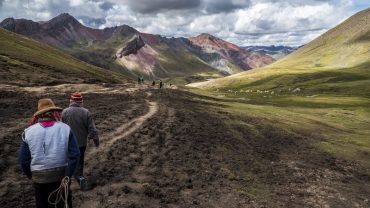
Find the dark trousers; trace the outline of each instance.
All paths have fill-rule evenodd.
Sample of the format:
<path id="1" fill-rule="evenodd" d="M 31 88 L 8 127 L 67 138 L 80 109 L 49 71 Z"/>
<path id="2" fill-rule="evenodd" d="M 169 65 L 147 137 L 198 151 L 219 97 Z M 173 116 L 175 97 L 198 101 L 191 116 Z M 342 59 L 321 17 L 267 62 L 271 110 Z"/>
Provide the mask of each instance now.
<path id="1" fill-rule="evenodd" d="M 36 207 L 39 208 L 53 208 L 57 207 L 60 208 L 64 208 L 64 202 L 61 200 L 56 206 L 48 203 L 48 199 L 50 194 L 59 187 L 61 182 L 55 182 L 53 183 L 44 183 L 42 184 L 38 183 L 34 183 L 35 196 L 36 200 Z M 70 189 L 68 195 L 68 200 L 67 200 L 69 208 L 72 208 L 72 193 Z M 56 201 L 56 196 L 54 193 L 50 198 L 51 203 Z"/>
<path id="2" fill-rule="evenodd" d="M 80 158 L 75 171 L 74 174 L 74 176 L 79 183 L 79 177 L 82 176 L 83 176 L 84 162 L 85 153 L 86 149 L 86 146 L 79 148 L 80 152 Z"/>

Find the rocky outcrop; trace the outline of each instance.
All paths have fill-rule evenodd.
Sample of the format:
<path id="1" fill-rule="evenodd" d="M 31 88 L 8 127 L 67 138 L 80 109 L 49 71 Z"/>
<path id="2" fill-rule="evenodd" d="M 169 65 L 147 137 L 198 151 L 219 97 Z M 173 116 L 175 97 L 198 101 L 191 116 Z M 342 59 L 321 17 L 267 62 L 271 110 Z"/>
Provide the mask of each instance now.
<path id="1" fill-rule="evenodd" d="M 41 29 L 41 25 L 38 23 L 31 20 L 21 19 L 7 18 L 0 23 L 0 27 L 1 27 L 10 31 L 27 36 L 38 33 Z"/>
<path id="2" fill-rule="evenodd" d="M 271 56 L 262 53 L 256 52 L 250 52 L 243 49 L 236 45 L 213 36 L 212 35 L 204 33 L 200 35 L 189 39 L 192 46 L 191 46 L 193 51 L 197 51 L 198 56 L 208 63 L 215 67 L 221 71 L 226 73 L 231 74 L 241 71 L 248 70 L 252 68 L 261 67 L 269 64 L 275 61 Z M 233 65 L 234 70 L 232 70 L 227 66 Z M 216 65 L 213 63 L 217 63 Z"/>
<path id="3" fill-rule="evenodd" d="M 140 35 L 135 35 L 123 48 L 120 53 L 121 56 L 127 56 L 131 54 L 137 54 L 138 50 L 139 50 L 146 45 L 145 44 L 143 40 Z"/>

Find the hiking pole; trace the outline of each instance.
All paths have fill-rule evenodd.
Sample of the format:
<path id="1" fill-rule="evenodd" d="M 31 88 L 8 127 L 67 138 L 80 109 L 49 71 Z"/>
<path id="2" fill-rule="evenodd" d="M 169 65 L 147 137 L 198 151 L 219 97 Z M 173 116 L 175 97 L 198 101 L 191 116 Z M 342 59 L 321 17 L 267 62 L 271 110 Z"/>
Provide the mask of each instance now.
<path id="1" fill-rule="evenodd" d="M 63 201 L 64 203 L 64 208 L 68 208 L 68 202 L 69 186 L 70 178 L 67 176 L 65 176 L 62 180 L 60 186 L 49 195 L 48 199 L 48 203 L 55 206 L 56 208 L 60 201 Z M 50 200 L 51 196 L 54 195 L 55 193 L 55 201 L 53 202 Z"/>

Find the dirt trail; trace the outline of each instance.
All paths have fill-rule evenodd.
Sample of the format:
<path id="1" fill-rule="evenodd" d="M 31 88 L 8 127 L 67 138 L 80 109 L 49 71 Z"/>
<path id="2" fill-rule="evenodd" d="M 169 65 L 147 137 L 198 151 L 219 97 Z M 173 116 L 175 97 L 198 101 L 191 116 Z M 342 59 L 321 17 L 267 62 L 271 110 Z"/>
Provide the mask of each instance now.
<path id="1" fill-rule="evenodd" d="M 87 157 L 86 155 L 87 161 L 91 156 L 93 154 L 95 154 L 108 151 L 110 148 L 116 141 L 124 138 L 131 134 L 143 125 L 143 123 L 154 115 L 158 110 L 158 106 L 157 102 L 153 102 L 147 101 L 147 104 L 149 108 L 149 110 L 146 114 L 133 119 L 127 123 L 125 123 L 118 127 L 112 132 L 105 136 L 103 136 L 102 142 L 98 149 L 94 149 L 88 152 Z"/>
<path id="2" fill-rule="evenodd" d="M 126 139 L 136 131 L 141 128 L 145 128 L 145 122 L 152 118 L 159 110 L 158 102 L 150 101 L 147 99 L 153 94 L 150 92 L 146 92 L 147 97 L 145 101 L 148 107 L 148 111 L 144 115 L 134 118 L 127 122 L 117 127 L 111 132 L 103 136 L 102 144 L 98 148 L 94 148 L 87 152 L 86 161 L 90 166 L 86 168 L 85 172 L 91 175 L 91 172 L 94 171 L 94 167 L 99 166 L 104 161 L 109 159 L 103 156 L 109 154 L 115 144 L 121 140 Z M 82 198 L 80 207 L 100 207 L 112 203 L 101 199 L 101 193 L 108 193 L 113 189 L 117 190 L 117 189 L 121 190 L 128 185 L 131 187 L 135 187 L 138 189 L 143 189 L 143 183 L 132 183 L 125 181 L 121 181 L 119 182 L 112 182 L 94 187 L 89 192 L 78 192 L 77 197 Z M 132 171 L 132 175 L 138 179 L 146 178 L 143 174 L 144 170 L 143 165 L 137 165 Z M 149 147 L 150 141 L 143 141 L 137 150 L 142 152 L 146 151 L 150 151 Z M 136 153 L 130 155 L 130 159 L 137 159 L 140 155 Z M 93 175 L 89 180 L 92 184 L 96 183 L 96 176 Z M 78 186 L 72 186 L 72 190 L 78 191 Z M 172 118 L 174 114 L 173 110 L 167 118 Z M 143 162 L 150 160 L 149 158 L 142 158 Z M 96 156 L 100 157 L 95 161 Z"/>
<path id="3" fill-rule="evenodd" d="M 134 205 L 133 201 L 140 201 L 139 196 L 130 196 L 123 200 L 120 194 L 135 193 L 145 193 L 150 195 L 153 190 L 149 188 L 154 179 L 152 175 L 161 170 L 157 163 L 163 160 L 163 156 L 167 150 L 163 148 L 164 142 L 172 136 L 169 130 L 173 126 L 173 122 L 175 118 L 175 110 L 171 108 L 159 108 L 159 104 L 155 102 L 150 102 L 149 110 L 146 114 L 135 119 L 130 122 L 119 127 L 114 131 L 124 133 L 115 137 L 107 142 L 107 146 L 103 147 L 104 152 L 99 153 L 100 158 L 95 161 L 90 161 L 90 166 L 93 167 L 103 166 L 103 174 L 99 175 L 103 180 L 98 179 L 97 186 L 87 192 L 77 192 L 76 197 L 78 200 L 79 207 L 106 207 L 123 205 L 126 206 Z M 119 164 L 122 163 L 126 164 L 126 160 L 134 165 L 125 170 L 125 165 Z M 122 151 L 118 149 L 132 146 L 126 150 L 126 155 L 124 156 Z M 111 169 L 112 166 L 120 167 L 120 169 L 104 171 L 104 169 Z M 94 184 L 94 178 L 97 174 L 92 173 L 91 180 Z M 94 172 L 100 172 L 99 170 L 93 169 Z M 153 125 L 153 122 L 159 125 L 157 126 Z M 153 203 L 151 207 L 157 207 Z M 121 180 L 122 176 L 126 179 Z M 147 203 L 150 204 L 150 198 Z M 166 136 L 164 132 L 168 132 Z M 157 121 L 160 117 L 160 122 Z M 161 130 L 155 129 L 160 128 Z"/>

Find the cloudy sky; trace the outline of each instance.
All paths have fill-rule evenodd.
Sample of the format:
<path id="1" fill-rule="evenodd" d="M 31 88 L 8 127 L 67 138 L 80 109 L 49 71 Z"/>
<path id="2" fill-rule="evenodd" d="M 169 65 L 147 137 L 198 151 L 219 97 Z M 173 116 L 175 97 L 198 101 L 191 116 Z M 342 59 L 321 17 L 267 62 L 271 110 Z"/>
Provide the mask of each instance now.
<path id="1" fill-rule="evenodd" d="M 101 28 L 125 24 L 129 25 L 142 32 L 160 34 L 164 36 L 187 37 L 193 36 L 203 33 L 209 33 L 242 46 L 251 45 L 285 45 L 298 46 L 308 42 L 357 12 L 370 7 L 370 0 L 0 0 L 0 20 L 8 17 L 32 19 L 36 21 L 47 20 L 61 13 L 68 12 L 85 25 L 96 28 Z"/>

